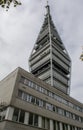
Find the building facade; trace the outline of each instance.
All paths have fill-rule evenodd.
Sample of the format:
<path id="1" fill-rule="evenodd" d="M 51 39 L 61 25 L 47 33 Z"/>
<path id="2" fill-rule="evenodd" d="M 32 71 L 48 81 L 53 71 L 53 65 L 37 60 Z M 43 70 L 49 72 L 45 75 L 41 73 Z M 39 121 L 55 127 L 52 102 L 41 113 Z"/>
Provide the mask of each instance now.
<path id="1" fill-rule="evenodd" d="M 31 73 L 29 73 L 23 69 L 19 67 L 10 74 L 0 82 L 0 130 L 83 130 L 83 104 L 81 103 L 69 96 L 71 68 L 71 61 L 69 56 L 63 44 L 53 23 L 50 13 L 50 9 L 48 5 L 47 6 L 47 13 L 45 17 L 44 23 L 41 30 L 35 45 L 30 56 L 29 61 Z"/>
<path id="2" fill-rule="evenodd" d="M 40 79 L 35 77 L 35 76 L 20 68 L 18 68 L 3 80 L 0 83 L 0 99 L 2 99 L 2 101 L 0 105 L 0 130 L 46 130 L 83 130 L 83 104 L 82 104 L 69 96 L 70 95 L 67 95 L 46 83 Z"/>

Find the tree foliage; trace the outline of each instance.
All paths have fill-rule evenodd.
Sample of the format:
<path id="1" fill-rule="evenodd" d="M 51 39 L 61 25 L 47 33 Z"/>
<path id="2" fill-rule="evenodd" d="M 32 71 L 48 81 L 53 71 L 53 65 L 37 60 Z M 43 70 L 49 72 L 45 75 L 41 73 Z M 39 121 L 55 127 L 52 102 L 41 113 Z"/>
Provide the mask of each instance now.
<path id="1" fill-rule="evenodd" d="M 0 0 L 0 5 L 2 8 L 6 8 L 6 12 L 9 8 L 11 3 L 13 3 L 14 7 L 18 6 L 16 5 L 21 5 L 21 2 L 17 0 Z"/>

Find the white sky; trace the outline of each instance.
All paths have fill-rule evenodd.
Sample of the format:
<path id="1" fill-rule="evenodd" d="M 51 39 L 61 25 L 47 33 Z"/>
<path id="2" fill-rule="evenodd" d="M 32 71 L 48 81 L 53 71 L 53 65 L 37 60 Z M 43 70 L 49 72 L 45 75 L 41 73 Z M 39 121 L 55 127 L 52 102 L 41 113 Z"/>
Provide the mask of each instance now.
<path id="1" fill-rule="evenodd" d="M 34 45 L 41 27 L 43 23 L 45 13 L 45 9 L 46 1 L 44 0 L 21 0 L 22 2 L 22 6 L 18 6 L 17 8 L 11 7 L 7 13 L 4 9 L 3 10 L 0 6 L 0 80 L 1 80 L 7 75 L 19 66 L 25 69 L 25 70 L 29 70 L 28 67 L 28 59 L 30 55 L 32 49 Z M 80 46 L 83 46 L 83 0 L 49 0 L 50 7 L 51 9 L 51 13 L 55 26 L 56 26 L 59 33 L 65 46 L 68 51 L 72 61 L 72 66 L 71 85 L 71 96 L 80 101 L 83 103 L 83 62 L 80 61 L 79 58 L 82 51 Z"/>

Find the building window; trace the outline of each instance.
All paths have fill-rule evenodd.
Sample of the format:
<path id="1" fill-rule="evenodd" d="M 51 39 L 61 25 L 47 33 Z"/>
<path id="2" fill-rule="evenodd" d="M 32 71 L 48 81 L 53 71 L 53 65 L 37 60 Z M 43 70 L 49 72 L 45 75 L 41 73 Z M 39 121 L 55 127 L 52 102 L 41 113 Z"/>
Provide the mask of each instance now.
<path id="1" fill-rule="evenodd" d="M 68 130 L 68 126 L 69 125 L 65 124 L 65 130 Z"/>
<path id="2" fill-rule="evenodd" d="M 23 93 L 23 100 L 27 101 L 27 93 Z"/>
<path id="3" fill-rule="evenodd" d="M 52 104 L 46 103 L 46 109 L 47 109 L 51 111 L 55 111 L 55 108 Z"/>
<path id="4" fill-rule="evenodd" d="M 70 113 L 70 118 L 73 119 L 73 115 L 74 114 Z"/>
<path id="5" fill-rule="evenodd" d="M 68 125 L 63 123 L 63 130 L 68 130 Z"/>
<path id="6" fill-rule="evenodd" d="M 40 106 L 39 105 L 39 99 L 36 99 L 36 105 Z"/>
<path id="7" fill-rule="evenodd" d="M 66 110 L 64 110 L 64 116 L 66 116 Z"/>
<path id="8" fill-rule="evenodd" d="M 75 115 L 75 120 L 79 121 L 79 116 Z"/>
<path id="9" fill-rule="evenodd" d="M 2 120 L 2 116 L 0 114 L 0 122 Z"/>
<path id="10" fill-rule="evenodd" d="M 29 125 L 33 125 L 33 114 L 31 112 L 29 115 L 29 124 L 28 122 Z"/>
<path id="11" fill-rule="evenodd" d="M 48 130 L 50 126 L 49 125 L 49 119 L 47 118 L 45 118 L 45 128 Z"/>
<path id="12" fill-rule="evenodd" d="M 72 130 L 72 126 L 70 126 L 70 130 Z"/>
<path id="13" fill-rule="evenodd" d="M 18 90 L 18 97 L 22 99 L 23 95 L 23 92 L 20 90 Z"/>
<path id="14" fill-rule="evenodd" d="M 34 115 L 34 126 L 38 126 L 38 115 Z"/>
<path id="15" fill-rule="evenodd" d="M 53 130 L 56 130 L 56 122 L 57 121 L 53 120 Z"/>
<path id="16" fill-rule="evenodd" d="M 37 85 L 35 85 L 35 89 L 38 91 L 39 90 L 39 86 Z"/>
<path id="17" fill-rule="evenodd" d="M 22 82 L 24 84 L 25 77 L 21 76 L 20 82 Z"/>
<path id="18" fill-rule="evenodd" d="M 47 102 L 43 101 L 43 106 L 46 110 L 46 103 Z"/>
<path id="19" fill-rule="evenodd" d="M 29 82 L 26 78 L 24 81 L 24 84 L 28 86 Z"/>
<path id="20" fill-rule="evenodd" d="M 42 107 L 43 107 L 43 101 L 41 100 L 39 100 L 39 106 Z"/>
<path id="21" fill-rule="evenodd" d="M 63 130 L 65 130 L 65 124 L 64 123 L 62 124 Z"/>
<path id="22" fill-rule="evenodd" d="M 52 97 L 53 97 L 52 92 L 49 91 L 49 96 Z"/>
<path id="23" fill-rule="evenodd" d="M 72 108 L 73 108 L 73 104 L 69 102 L 69 106 Z"/>
<path id="24" fill-rule="evenodd" d="M 29 81 L 29 85 L 32 89 L 34 87 L 34 83 L 31 81 Z"/>
<path id="25" fill-rule="evenodd" d="M 75 130 L 75 128 L 76 127 L 72 126 L 72 130 Z"/>
<path id="26" fill-rule="evenodd" d="M 63 109 L 58 108 L 58 114 L 63 115 L 64 112 Z"/>
<path id="27" fill-rule="evenodd" d="M 45 117 L 42 117 L 42 128 L 45 128 Z"/>
<path id="28" fill-rule="evenodd" d="M 53 111 L 56 112 L 56 108 L 57 107 L 53 106 Z"/>
<path id="29" fill-rule="evenodd" d="M 36 98 L 36 105 L 41 106 L 39 107 L 43 107 L 43 101 L 39 99 Z"/>
<path id="30" fill-rule="evenodd" d="M 30 113 L 29 116 L 29 124 L 28 122 L 29 125 L 38 126 L 38 115 Z"/>
<path id="31" fill-rule="evenodd" d="M 73 118 L 75 121 L 75 114 L 73 114 Z"/>
<path id="32" fill-rule="evenodd" d="M 62 102 L 62 97 L 61 99 L 58 95 L 57 97 L 57 101 Z"/>
<path id="33" fill-rule="evenodd" d="M 70 117 L 70 114 L 67 110 L 66 113 L 66 117 Z"/>
<path id="34" fill-rule="evenodd" d="M 11 120 L 15 121 L 18 121 L 19 111 L 19 109 L 15 108 L 14 111 L 13 115 L 13 119 Z"/>
<path id="35" fill-rule="evenodd" d="M 35 103 L 35 97 L 31 96 L 31 103 Z"/>
<path id="36" fill-rule="evenodd" d="M 0 110 L 0 121 L 3 121 L 5 118 L 6 112 L 6 108 L 2 110 Z"/>
<path id="37" fill-rule="evenodd" d="M 20 112 L 19 118 L 19 122 L 24 123 L 25 112 L 22 110 Z"/>
<path id="38" fill-rule="evenodd" d="M 55 122 L 57 123 L 57 130 L 60 130 L 60 126 L 59 122 Z"/>
<path id="39" fill-rule="evenodd" d="M 15 121 L 19 122 L 24 123 L 25 112 L 22 110 L 20 110 L 16 108 L 15 107 L 12 120 Z"/>
<path id="40" fill-rule="evenodd" d="M 49 119 L 44 117 L 42 117 L 42 128 L 45 129 L 49 129 L 50 125 L 49 127 Z"/>
<path id="41" fill-rule="evenodd" d="M 47 96 L 48 95 L 48 91 L 45 89 L 44 88 L 44 92 Z"/>

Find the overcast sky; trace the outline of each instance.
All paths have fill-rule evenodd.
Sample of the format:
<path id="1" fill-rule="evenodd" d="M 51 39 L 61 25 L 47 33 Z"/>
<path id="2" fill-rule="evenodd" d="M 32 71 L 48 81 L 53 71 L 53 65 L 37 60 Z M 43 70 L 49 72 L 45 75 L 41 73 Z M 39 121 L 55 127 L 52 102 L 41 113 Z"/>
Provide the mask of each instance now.
<path id="1" fill-rule="evenodd" d="M 30 55 L 32 49 L 34 45 L 41 27 L 43 23 L 45 13 L 45 9 L 46 1 L 44 0 L 21 0 L 22 2 L 22 6 L 18 6 L 17 8 L 11 7 L 7 13 L 4 9 L 3 10 L 0 6 L 0 80 L 1 80 L 12 71 L 19 66 L 29 71 L 28 63 L 28 59 Z M 79 60 L 80 55 L 82 51 L 81 46 L 83 46 L 83 0 L 49 0 L 49 2 L 51 10 L 51 14 L 55 25 L 57 29 L 66 48 L 67 49 L 72 61 L 72 66 L 71 85 L 71 96 L 80 101 L 83 103 L 83 62 Z"/>

